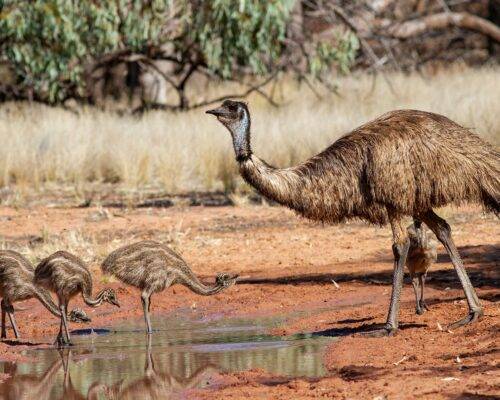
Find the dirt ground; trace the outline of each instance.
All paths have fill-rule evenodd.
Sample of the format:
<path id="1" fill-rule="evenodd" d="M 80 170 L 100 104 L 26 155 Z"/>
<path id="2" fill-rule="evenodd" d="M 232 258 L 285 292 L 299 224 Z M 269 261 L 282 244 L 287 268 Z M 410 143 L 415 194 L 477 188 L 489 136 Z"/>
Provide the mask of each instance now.
<path id="1" fill-rule="evenodd" d="M 312 380 L 272 376 L 264 371 L 251 371 L 217 376 L 213 389 L 189 392 L 189 398 L 238 399 L 299 399 L 318 398 L 351 399 L 493 399 L 500 394 L 500 317 L 499 302 L 500 225 L 498 219 L 472 207 L 442 210 L 441 214 L 452 224 L 455 239 L 485 310 L 484 318 L 478 323 L 455 331 L 446 331 L 446 324 L 465 316 L 467 308 L 460 285 L 447 256 L 441 247 L 438 262 L 430 272 L 426 292 L 430 311 L 421 316 L 415 315 L 413 291 L 406 277 L 401 307 L 400 330 L 394 337 L 370 338 L 360 334 L 385 320 L 391 287 L 392 256 L 390 230 L 355 222 L 334 227 L 311 223 L 282 208 L 262 206 L 227 207 L 186 207 L 125 209 L 65 208 L 36 206 L 31 209 L 0 207 L 0 234 L 5 248 L 24 248 L 44 257 L 45 232 L 60 238 L 62 248 L 69 233 L 75 231 L 89 239 L 82 246 L 94 261 L 89 265 L 94 274 L 96 290 L 109 285 L 117 290 L 121 308 L 105 305 L 89 312 L 93 327 L 109 326 L 112 321 L 142 315 L 138 291 L 101 276 L 98 263 L 106 251 L 133 241 L 153 238 L 170 241 L 205 281 L 211 282 L 216 272 L 225 271 L 241 274 L 238 285 L 215 296 L 203 297 L 195 295 L 183 287 L 176 287 L 152 299 L 152 313 L 166 313 L 176 308 L 190 306 L 201 313 L 249 317 L 307 311 L 306 315 L 292 319 L 272 332 L 278 334 L 305 332 L 344 336 L 328 348 L 323 358 L 331 376 Z M 11 341 L 0 344 L 0 359 L 18 360 L 23 358 L 21 350 L 34 344 L 50 343 L 58 328 L 58 322 L 35 300 L 15 304 L 18 324 L 24 339 L 18 343 Z M 71 306 L 83 306 L 78 298 Z"/>

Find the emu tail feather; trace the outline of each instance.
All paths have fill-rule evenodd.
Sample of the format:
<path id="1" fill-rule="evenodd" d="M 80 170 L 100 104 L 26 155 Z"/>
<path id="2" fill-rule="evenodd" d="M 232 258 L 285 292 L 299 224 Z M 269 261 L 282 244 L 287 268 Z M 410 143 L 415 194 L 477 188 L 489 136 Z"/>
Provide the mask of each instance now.
<path id="1" fill-rule="evenodd" d="M 496 196 L 492 196 L 485 192 L 483 192 L 483 203 L 486 209 L 496 214 L 496 216 L 500 218 L 500 197 Z"/>
<path id="2" fill-rule="evenodd" d="M 487 211 L 490 211 L 496 214 L 497 217 L 500 217 L 500 169 L 497 174 L 490 175 L 481 183 L 482 199 L 483 204 Z"/>

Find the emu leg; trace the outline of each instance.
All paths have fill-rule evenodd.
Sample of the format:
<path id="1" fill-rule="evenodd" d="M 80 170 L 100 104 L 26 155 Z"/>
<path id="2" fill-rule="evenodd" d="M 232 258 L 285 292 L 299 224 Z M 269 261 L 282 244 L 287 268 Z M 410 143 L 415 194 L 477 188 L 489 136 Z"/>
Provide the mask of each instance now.
<path id="1" fill-rule="evenodd" d="M 147 354 L 145 366 L 145 372 L 148 373 L 153 373 L 154 371 L 154 363 L 152 355 L 151 346 L 152 336 L 148 334 L 147 339 Z"/>
<path id="2" fill-rule="evenodd" d="M 448 326 L 450 330 L 476 321 L 483 315 L 483 311 L 476 293 L 471 283 L 463 264 L 461 258 L 452 238 L 450 225 L 445 220 L 441 218 L 431 210 L 421 217 L 422 218 L 446 249 L 462 285 L 467 301 L 469 309 L 469 314 L 464 318 Z"/>
<path id="3" fill-rule="evenodd" d="M 422 300 L 421 293 L 420 280 L 419 278 L 421 277 L 413 276 L 412 277 L 412 284 L 414 289 L 415 297 L 416 310 L 416 314 L 420 315 L 424 313 L 424 311 L 421 306 L 421 298 Z"/>
<path id="4" fill-rule="evenodd" d="M 1 327 L 1 338 L 4 339 L 7 337 L 6 332 L 6 312 L 4 302 L 2 299 L 1 304 L 1 314 L 2 312 L 1 322 L 2 326 Z"/>
<path id="5" fill-rule="evenodd" d="M 70 334 L 69 335 L 67 316 L 67 305 L 68 304 L 64 303 L 61 308 L 61 313 L 63 325 L 64 326 L 65 340 L 64 339 L 65 344 L 70 345 L 71 345 Z"/>
<path id="6" fill-rule="evenodd" d="M 426 274 L 419 274 L 418 279 L 420 287 L 420 293 L 419 306 L 422 311 L 422 313 L 429 310 L 429 309 L 424 299 L 424 292 L 425 284 Z"/>
<path id="7" fill-rule="evenodd" d="M 69 382 L 70 378 L 69 373 L 69 367 L 71 352 L 69 349 L 66 353 L 64 349 L 59 349 L 59 354 L 61 358 L 64 373 L 63 384 L 63 385 L 65 393 L 69 386 Z"/>
<path id="8" fill-rule="evenodd" d="M 408 237 L 407 230 L 403 227 L 401 219 L 395 217 L 390 215 L 391 225 L 393 236 L 393 243 L 394 265 L 392 289 L 391 298 L 387 320 L 385 327 L 385 329 L 388 335 L 395 333 L 398 328 L 398 320 L 400 304 L 400 298 L 403 284 L 404 270 L 408 253 L 409 252 L 410 242 Z"/>
<path id="9" fill-rule="evenodd" d="M 150 317 L 149 313 L 150 305 L 150 294 L 148 293 L 142 293 L 141 298 L 146 326 L 148 335 L 152 333 L 152 331 Z"/>
<path id="10" fill-rule="evenodd" d="M 65 313 L 65 309 L 63 304 L 61 303 L 59 306 L 59 312 L 61 313 L 60 322 L 60 327 L 58 335 L 57 334 L 56 340 L 54 344 L 59 348 L 64 346 L 68 344 L 67 343 L 64 331 L 65 329 L 64 319 Z"/>
<path id="11" fill-rule="evenodd" d="M 20 334 L 15 320 L 14 313 L 14 309 L 12 305 L 10 304 L 9 304 L 5 306 L 7 314 L 7 317 L 8 315 L 12 327 L 14 331 L 15 337 L 16 339 L 20 339 Z"/>
<path id="12" fill-rule="evenodd" d="M 403 285 L 404 269 L 410 245 L 410 243 L 406 229 L 402 225 L 402 220 L 391 216 L 391 226 L 393 234 L 393 242 L 394 264 L 392 288 L 391 299 L 386 323 L 384 328 L 366 333 L 369 336 L 375 336 L 375 337 L 391 335 L 397 331 L 398 327 L 398 321 L 400 302 L 400 297 Z"/>
<path id="13" fill-rule="evenodd" d="M 57 336 L 55 342 L 54 340 L 54 345 L 58 347 L 58 348 L 62 346 L 63 345 L 62 340 L 62 332 L 63 328 L 62 323 L 62 315 L 60 318 L 60 327 L 59 332 Z"/>
<path id="14" fill-rule="evenodd" d="M 410 244 L 408 240 L 404 243 L 395 243 L 393 246 L 393 251 L 395 259 L 394 264 L 393 280 L 391 298 L 387 320 L 385 327 L 388 334 L 393 334 L 398 328 L 398 320 L 400 304 L 400 298 L 402 289 L 404 272 L 404 268 Z"/>

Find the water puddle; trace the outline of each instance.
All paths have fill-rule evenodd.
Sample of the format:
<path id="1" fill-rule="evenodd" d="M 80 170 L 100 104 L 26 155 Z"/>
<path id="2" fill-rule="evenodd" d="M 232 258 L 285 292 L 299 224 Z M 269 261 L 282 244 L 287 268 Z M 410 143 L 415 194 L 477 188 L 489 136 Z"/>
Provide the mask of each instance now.
<path id="1" fill-rule="evenodd" d="M 182 315 L 174 315 L 153 319 L 154 333 L 150 338 L 145 334 L 142 319 L 93 332 L 86 330 L 74 331 L 72 336 L 75 346 L 60 352 L 55 349 L 29 349 L 25 354 L 36 361 L 28 363 L 0 363 L 0 371 L 12 375 L 0 385 L 0 397 L 20 399 L 90 398 L 103 399 L 165 399 L 191 388 L 203 388 L 213 384 L 213 378 L 221 372 L 235 372 L 258 368 L 277 375 L 292 377 L 321 377 L 327 374 L 323 364 L 323 350 L 334 338 L 308 335 L 275 336 L 265 333 L 284 321 L 280 318 L 238 319 L 201 319 L 187 312 Z"/>

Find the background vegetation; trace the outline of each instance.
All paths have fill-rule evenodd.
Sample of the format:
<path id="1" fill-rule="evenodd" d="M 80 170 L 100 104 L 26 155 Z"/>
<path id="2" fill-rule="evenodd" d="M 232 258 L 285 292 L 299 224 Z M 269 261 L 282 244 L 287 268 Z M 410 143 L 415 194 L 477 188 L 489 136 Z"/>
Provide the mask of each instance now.
<path id="1" fill-rule="evenodd" d="M 40 189 L 49 184 L 62 184 L 81 188 L 90 183 L 110 183 L 134 190 L 152 188 L 174 192 L 225 190 L 229 192 L 244 188 L 238 174 L 229 136 L 219 123 L 198 110 L 180 113 L 151 112 L 139 118 L 100 111 L 93 108 L 82 109 L 79 114 L 39 105 L 30 107 L 11 103 L 0 109 L 0 186 L 33 189 Z M 277 90 L 286 94 L 287 104 L 278 108 L 269 107 L 266 101 L 255 93 L 249 100 L 252 117 L 254 151 L 272 164 L 283 166 L 294 164 L 317 152 L 354 127 L 391 109 L 414 108 L 441 113 L 470 128 L 491 142 L 500 145 L 500 121 L 496 114 L 500 106 L 497 88 L 500 84 L 498 68 L 485 68 L 479 70 L 466 68 L 442 71 L 431 78 L 397 73 L 389 75 L 394 92 L 381 77 L 376 81 L 368 75 L 349 76 L 339 80 L 339 89 L 342 95 L 325 94 L 320 100 L 310 91 L 305 91 L 292 80 L 281 80 Z M 216 97 L 221 91 L 233 90 L 217 85 L 211 90 Z"/>
<path id="2" fill-rule="evenodd" d="M 203 107 L 227 97 L 248 97 L 253 118 L 255 151 L 270 162 L 283 167 L 302 161 L 354 127 L 391 109 L 408 107 L 439 112 L 472 129 L 494 143 L 499 144 L 498 95 L 494 89 L 500 85 L 496 57 L 500 31 L 494 22 L 498 16 L 488 1 L 474 2 L 396 0 L 347 2 L 336 0 L 213 0 L 122 0 L 108 1 L 36 0 L 28 1 L 0 0 L 0 118 L 0 188 L 12 202 L 12 193 L 39 191 L 50 185 L 72 187 L 77 194 L 86 186 L 107 184 L 133 190 L 146 190 L 182 193 L 193 191 L 222 191 L 232 193 L 245 190 L 237 174 L 229 139 L 219 124 L 202 114 Z M 444 72 L 439 61 L 460 61 L 461 66 Z M 139 117 L 130 111 L 145 112 L 152 108 L 186 113 L 152 111 Z M 476 63 L 488 65 L 477 71 L 462 65 Z"/>
<path id="3" fill-rule="evenodd" d="M 337 41 L 308 40 L 307 51 L 303 44 L 306 37 L 295 37 L 290 27 L 291 13 L 297 2 L 293 0 L 249 1 L 154 0 L 147 2 L 136 0 L 123 0 L 98 2 L 63 0 L 40 0 L 28 1 L 6 0 L 0 10 L 0 50 L 13 73 L 13 82 L 3 93 L 5 98 L 31 99 L 52 104 L 62 103 L 70 97 L 92 102 L 92 76 L 100 67 L 121 62 L 140 62 L 140 67 L 156 69 L 178 93 L 178 100 L 171 108 L 187 109 L 190 105 L 185 90 L 187 82 L 198 72 L 224 80 L 238 79 L 244 75 L 271 76 L 282 70 L 291 70 L 298 78 L 308 74 L 318 77 L 334 65 L 346 72 L 353 62 L 358 46 L 356 36 L 347 32 L 339 36 Z M 176 65 L 166 74 L 155 64 L 160 60 L 172 62 Z M 291 49 L 301 46 L 300 62 L 305 66 L 298 69 L 297 59 L 291 60 Z"/>

